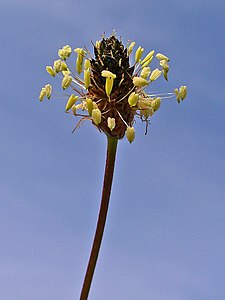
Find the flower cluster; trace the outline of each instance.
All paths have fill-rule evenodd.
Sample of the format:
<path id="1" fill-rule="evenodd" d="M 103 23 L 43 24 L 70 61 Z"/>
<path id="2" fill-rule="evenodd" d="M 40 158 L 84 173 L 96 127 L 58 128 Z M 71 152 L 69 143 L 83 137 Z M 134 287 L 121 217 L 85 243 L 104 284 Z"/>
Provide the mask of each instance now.
<path id="1" fill-rule="evenodd" d="M 113 34 L 108 38 L 103 38 L 95 43 L 94 48 L 94 58 L 87 49 L 77 48 L 74 51 L 76 54 L 76 67 L 70 67 L 68 59 L 72 52 L 71 46 L 67 45 L 58 51 L 59 60 L 54 61 L 53 66 L 47 66 L 46 71 L 53 77 L 57 76 L 61 79 L 62 89 L 65 90 L 72 88 L 73 93 L 69 93 L 65 107 L 65 111 L 85 119 L 91 120 L 93 124 L 107 135 L 121 139 L 125 135 L 130 143 L 134 140 L 135 136 L 134 122 L 135 118 L 139 118 L 147 124 L 149 123 L 149 119 L 159 108 L 161 103 L 161 99 L 176 96 L 178 103 L 186 97 L 188 87 L 184 86 L 174 90 L 174 93 L 160 94 L 147 94 L 145 89 L 161 76 L 168 80 L 169 64 L 169 58 L 161 53 L 157 53 L 153 50 L 143 57 L 144 49 L 141 47 L 136 48 L 134 64 L 130 65 L 130 57 L 136 42 L 131 42 L 126 48 Z M 52 91 L 51 85 L 47 84 L 41 90 L 39 98 L 41 102 L 46 97 L 50 99 Z M 154 56 L 159 61 L 159 67 L 151 70 L 150 66 Z"/>

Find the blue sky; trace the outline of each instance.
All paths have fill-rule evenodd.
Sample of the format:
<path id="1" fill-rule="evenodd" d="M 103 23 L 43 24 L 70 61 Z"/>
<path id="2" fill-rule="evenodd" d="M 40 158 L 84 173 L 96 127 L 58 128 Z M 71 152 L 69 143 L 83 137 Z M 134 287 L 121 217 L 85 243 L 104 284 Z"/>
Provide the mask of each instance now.
<path id="1" fill-rule="evenodd" d="M 134 40 L 148 51 L 152 49 L 167 54 L 171 59 L 168 83 L 161 81 L 156 88 L 165 93 L 182 84 L 188 85 L 188 99 L 179 106 L 175 101 L 165 101 L 159 111 L 152 119 L 149 133 L 145 137 L 143 124 L 139 124 L 135 141 L 131 146 L 125 139 L 119 142 L 114 182 L 106 230 L 89 300 L 141 299 L 146 300 L 220 300 L 225 298 L 225 248 L 224 244 L 225 214 L 225 162 L 224 57 L 224 1 L 165 1 L 53 1 L 0 0 L 1 74 L 0 167 L 0 300 L 61 300 L 78 299 L 93 237 L 98 212 L 105 158 L 105 136 L 97 132 L 88 122 L 72 135 L 76 120 L 64 113 L 64 103 L 58 99 L 38 103 L 39 89 L 47 82 L 52 82 L 44 68 L 57 58 L 57 50 L 67 43 L 74 48 L 85 45 L 91 49 L 90 41 L 98 39 L 105 30 L 107 36 L 114 30 L 123 37 L 123 41 Z"/>

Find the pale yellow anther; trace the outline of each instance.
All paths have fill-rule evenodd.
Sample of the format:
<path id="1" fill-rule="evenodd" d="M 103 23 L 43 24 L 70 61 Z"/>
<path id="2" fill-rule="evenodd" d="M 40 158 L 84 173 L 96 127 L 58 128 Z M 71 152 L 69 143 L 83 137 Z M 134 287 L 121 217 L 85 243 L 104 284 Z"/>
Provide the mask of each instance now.
<path id="1" fill-rule="evenodd" d="M 161 60 L 160 62 L 160 66 L 162 66 L 162 68 L 168 72 L 169 70 L 169 66 L 167 61 L 165 60 Z"/>
<path id="2" fill-rule="evenodd" d="M 150 72 L 150 67 L 144 67 L 141 72 L 140 75 L 142 78 L 147 79 L 147 78 L 150 74 L 151 70 Z"/>
<path id="3" fill-rule="evenodd" d="M 162 66 L 164 78 L 167 80 L 168 80 L 169 65 L 168 64 L 166 60 L 161 60 L 160 62 L 160 66 Z"/>
<path id="4" fill-rule="evenodd" d="M 133 50 L 133 46 L 134 47 L 136 43 L 134 41 L 132 42 L 131 43 L 128 47 L 127 49 L 128 57 L 130 55 Z"/>
<path id="5" fill-rule="evenodd" d="M 151 106 L 151 101 L 153 100 L 152 98 L 140 97 L 139 96 L 138 103 L 138 107 L 140 110 L 150 108 Z"/>
<path id="6" fill-rule="evenodd" d="M 42 101 L 44 97 L 48 97 L 46 98 L 50 99 L 52 91 L 52 86 L 50 84 L 46 84 L 41 90 L 39 96 L 40 103 Z"/>
<path id="7" fill-rule="evenodd" d="M 140 111 L 141 116 L 143 116 L 147 119 L 148 119 L 150 115 L 151 117 L 154 113 L 153 109 L 150 107 L 148 107 Z"/>
<path id="8" fill-rule="evenodd" d="M 147 80 L 141 77 L 133 77 L 133 82 L 134 86 L 139 87 L 143 87 L 148 85 L 149 83 Z"/>
<path id="9" fill-rule="evenodd" d="M 157 68 L 154 70 L 153 70 L 150 76 L 150 81 L 155 81 L 162 73 L 162 71 L 161 71 Z"/>
<path id="10" fill-rule="evenodd" d="M 128 100 L 128 102 L 131 107 L 136 106 L 136 105 L 138 101 L 139 95 L 134 92 L 132 92 L 129 97 Z"/>
<path id="11" fill-rule="evenodd" d="M 92 118 L 95 124 L 98 125 L 101 123 L 101 111 L 98 109 L 93 109 L 92 112 Z"/>
<path id="12" fill-rule="evenodd" d="M 46 95 L 46 89 L 44 88 L 42 88 L 40 94 L 39 93 L 39 97 L 40 103 Z"/>
<path id="13" fill-rule="evenodd" d="M 79 58 L 77 58 L 76 61 L 76 69 L 78 74 L 80 74 L 82 71 L 82 60 L 81 62 Z"/>
<path id="14" fill-rule="evenodd" d="M 89 70 L 84 70 L 84 79 L 85 87 L 87 90 L 90 84 L 90 70 L 88 69 Z"/>
<path id="15" fill-rule="evenodd" d="M 92 99 L 88 98 L 86 98 L 86 105 L 90 118 L 92 115 L 93 108 L 94 108 Z"/>
<path id="16" fill-rule="evenodd" d="M 79 57 L 79 55 L 83 57 L 84 57 L 84 56 L 86 53 L 83 48 L 77 48 L 73 50 L 78 54 Z M 83 60 L 83 59 L 82 58 L 82 60 Z"/>
<path id="17" fill-rule="evenodd" d="M 141 62 L 142 67 L 145 67 L 143 66 L 147 61 L 148 63 L 148 64 L 152 61 L 154 54 L 155 51 L 153 50 L 149 52 L 144 58 Z"/>
<path id="18" fill-rule="evenodd" d="M 60 72 L 62 69 L 62 62 L 59 58 L 58 60 L 55 60 L 53 66 L 54 69 L 56 73 Z"/>
<path id="19" fill-rule="evenodd" d="M 160 53 L 157 53 L 156 56 L 157 59 L 160 60 L 164 60 L 168 62 L 169 62 L 169 58 L 166 56 Z"/>
<path id="20" fill-rule="evenodd" d="M 61 59 L 65 60 L 63 59 L 66 59 L 65 52 L 63 49 L 59 49 L 58 51 L 58 55 Z"/>
<path id="21" fill-rule="evenodd" d="M 62 60 L 66 60 L 70 55 L 72 51 L 72 48 L 68 45 L 65 46 L 61 49 L 58 50 L 58 54 L 59 56 Z"/>
<path id="22" fill-rule="evenodd" d="M 117 76 L 113 73 L 107 70 L 104 70 L 101 72 L 101 76 L 104 77 L 112 77 L 114 80 L 116 77 Z"/>
<path id="23" fill-rule="evenodd" d="M 128 126 L 126 132 L 126 136 L 127 140 L 131 143 L 134 141 L 135 137 L 135 131 L 134 127 L 132 127 Z"/>
<path id="24" fill-rule="evenodd" d="M 116 75 L 111 72 L 107 70 L 103 70 L 101 74 L 103 76 L 101 77 L 106 77 L 105 90 L 108 97 L 110 96 L 113 86 L 114 79 L 116 78 Z"/>
<path id="25" fill-rule="evenodd" d="M 136 50 L 135 57 L 135 62 L 138 63 L 141 58 L 144 51 L 144 47 L 143 49 L 141 46 L 137 48 L 139 49 Z"/>
<path id="26" fill-rule="evenodd" d="M 186 98 L 187 92 L 187 86 L 181 86 L 179 90 L 179 92 L 181 100 L 184 100 Z"/>
<path id="27" fill-rule="evenodd" d="M 161 104 L 161 100 L 160 97 L 158 97 L 154 99 L 151 101 L 151 107 L 155 113 L 158 109 L 159 109 Z"/>
<path id="28" fill-rule="evenodd" d="M 71 107 L 72 109 L 72 107 L 76 102 L 79 97 L 74 95 L 73 93 L 69 98 L 66 105 L 65 110 L 66 111 L 68 111 Z"/>
<path id="29" fill-rule="evenodd" d="M 70 75 L 71 73 L 72 72 L 68 69 L 66 70 L 62 70 L 62 74 L 65 76 L 66 75 Z"/>
<path id="30" fill-rule="evenodd" d="M 115 122 L 115 118 L 108 117 L 107 122 L 107 124 L 110 130 L 112 131 L 115 127 L 116 123 Z"/>
<path id="31" fill-rule="evenodd" d="M 46 84 L 48 85 L 45 85 L 46 96 L 49 100 L 50 99 L 52 91 L 52 86 L 50 84 Z"/>
<path id="32" fill-rule="evenodd" d="M 74 51 L 78 54 L 76 62 L 76 69 L 79 75 L 82 71 L 82 68 L 84 56 L 87 53 L 81 48 L 76 48 Z"/>
<path id="33" fill-rule="evenodd" d="M 90 68 L 90 60 L 89 59 L 85 59 L 84 64 L 84 69 L 86 70 Z"/>
<path id="34" fill-rule="evenodd" d="M 180 103 L 180 98 L 179 91 L 176 87 L 174 90 L 174 94 L 176 95 L 177 102 Z"/>
<path id="35" fill-rule="evenodd" d="M 67 71 L 68 69 L 68 67 L 65 61 L 64 62 L 63 60 L 61 65 L 62 71 Z"/>
<path id="36" fill-rule="evenodd" d="M 68 45 L 67 45 L 63 47 L 64 49 L 67 53 L 68 57 L 69 57 L 72 52 L 72 48 Z"/>
<path id="37" fill-rule="evenodd" d="M 46 66 L 46 70 L 51 76 L 55 77 L 56 73 L 56 71 L 50 66 Z"/>
<path id="38" fill-rule="evenodd" d="M 169 66 L 166 60 L 161 60 L 160 62 L 160 66 L 163 66 L 161 67 L 167 71 L 169 71 Z"/>
<path id="39" fill-rule="evenodd" d="M 72 77 L 70 75 L 66 74 L 62 80 L 62 88 L 65 90 L 66 89 L 71 85 L 72 81 Z"/>
<path id="40" fill-rule="evenodd" d="M 113 86 L 114 78 L 110 77 L 108 77 L 106 78 L 105 89 L 106 93 L 108 97 L 110 96 Z"/>
<path id="41" fill-rule="evenodd" d="M 187 86 L 181 86 L 178 91 L 177 87 L 174 91 L 174 92 L 176 96 L 177 102 L 180 103 L 180 100 L 184 100 L 187 94 Z"/>
<path id="42" fill-rule="evenodd" d="M 151 58 L 143 63 L 141 66 L 143 68 L 149 66 L 153 58 L 153 55 L 152 58 Z"/>

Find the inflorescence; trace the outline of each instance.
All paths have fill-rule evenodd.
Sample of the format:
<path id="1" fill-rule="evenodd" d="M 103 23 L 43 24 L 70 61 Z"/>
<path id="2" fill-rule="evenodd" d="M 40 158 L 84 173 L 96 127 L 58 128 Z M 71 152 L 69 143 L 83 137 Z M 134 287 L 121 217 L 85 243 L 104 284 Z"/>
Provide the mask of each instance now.
<path id="1" fill-rule="evenodd" d="M 138 47 L 135 53 L 135 61 L 133 65 L 130 65 L 130 57 L 136 42 L 131 42 L 126 48 L 113 34 L 108 38 L 102 37 L 102 40 L 96 42 L 94 46 L 94 59 L 87 49 L 77 48 L 73 51 L 77 54 L 76 63 L 76 74 L 75 68 L 69 67 L 69 58 L 73 50 L 68 44 L 58 51 L 59 60 L 54 61 L 53 66 L 47 66 L 46 71 L 53 77 L 57 76 L 61 79 L 62 89 L 65 90 L 72 87 L 73 93 L 66 95 L 67 99 L 65 111 L 81 117 L 81 121 L 86 119 L 91 120 L 93 124 L 107 135 L 121 139 L 125 135 L 130 143 L 134 140 L 135 136 L 134 121 L 136 116 L 146 123 L 146 129 L 149 122 L 149 118 L 159 109 L 162 98 L 168 98 L 175 95 L 178 103 L 186 97 L 187 91 L 187 86 L 182 86 L 178 89 L 176 88 L 173 93 L 161 94 L 147 94 L 145 90 L 148 86 L 162 75 L 168 81 L 169 64 L 168 66 L 169 58 L 161 53 L 156 54 L 155 56 L 159 63 L 159 68 L 151 70 L 150 65 L 154 57 L 155 50 L 151 51 L 142 59 L 144 48 Z M 41 89 L 39 97 L 41 102 L 46 96 L 50 100 L 52 92 L 52 86 L 48 84 Z"/>

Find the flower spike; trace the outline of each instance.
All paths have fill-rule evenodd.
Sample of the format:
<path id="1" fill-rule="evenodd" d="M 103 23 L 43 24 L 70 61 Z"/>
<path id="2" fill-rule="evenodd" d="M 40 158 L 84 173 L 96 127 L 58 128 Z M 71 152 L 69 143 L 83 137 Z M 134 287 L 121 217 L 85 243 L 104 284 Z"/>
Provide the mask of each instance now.
<path id="1" fill-rule="evenodd" d="M 76 117 L 80 116 L 84 120 L 91 120 L 94 125 L 97 126 L 100 132 L 104 132 L 107 136 L 122 139 L 125 135 L 131 143 L 134 140 L 135 130 L 133 125 L 136 124 L 135 119 L 139 119 L 148 125 L 152 116 L 159 111 L 164 98 L 172 98 L 172 93 L 164 94 L 156 93 L 152 94 L 147 92 L 148 85 L 152 86 L 157 79 L 162 75 L 168 81 L 169 64 L 168 66 L 169 58 L 160 52 L 155 55 L 155 50 L 151 50 L 144 55 L 144 48 L 139 46 L 134 54 L 134 59 L 135 63 L 131 64 L 132 59 L 130 57 L 136 42 L 132 41 L 126 48 L 121 41 L 117 39 L 115 33 L 108 37 L 102 36 L 102 39 L 93 43 L 94 49 L 93 56 L 90 51 L 82 48 L 75 48 L 76 73 L 69 66 L 69 60 L 72 53 L 71 47 L 67 45 L 58 50 L 59 59 L 54 60 L 53 66 L 47 66 L 46 70 L 52 77 L 62 77 L 61 87 L 67 92 L 67 100 L 65 104 L 65 112 L 71 111 Z M 174 95 L 179 103 L 187 96 L 187 87 L 183 85 L 178 89 L 174 89 Z M 49 83 L 41 89 L 39 96 L 39 100 L 52 97 L 52 88 Z M 149 65 L 154 63 L 154 57 L 157 65 L 151 72 Z"/>

